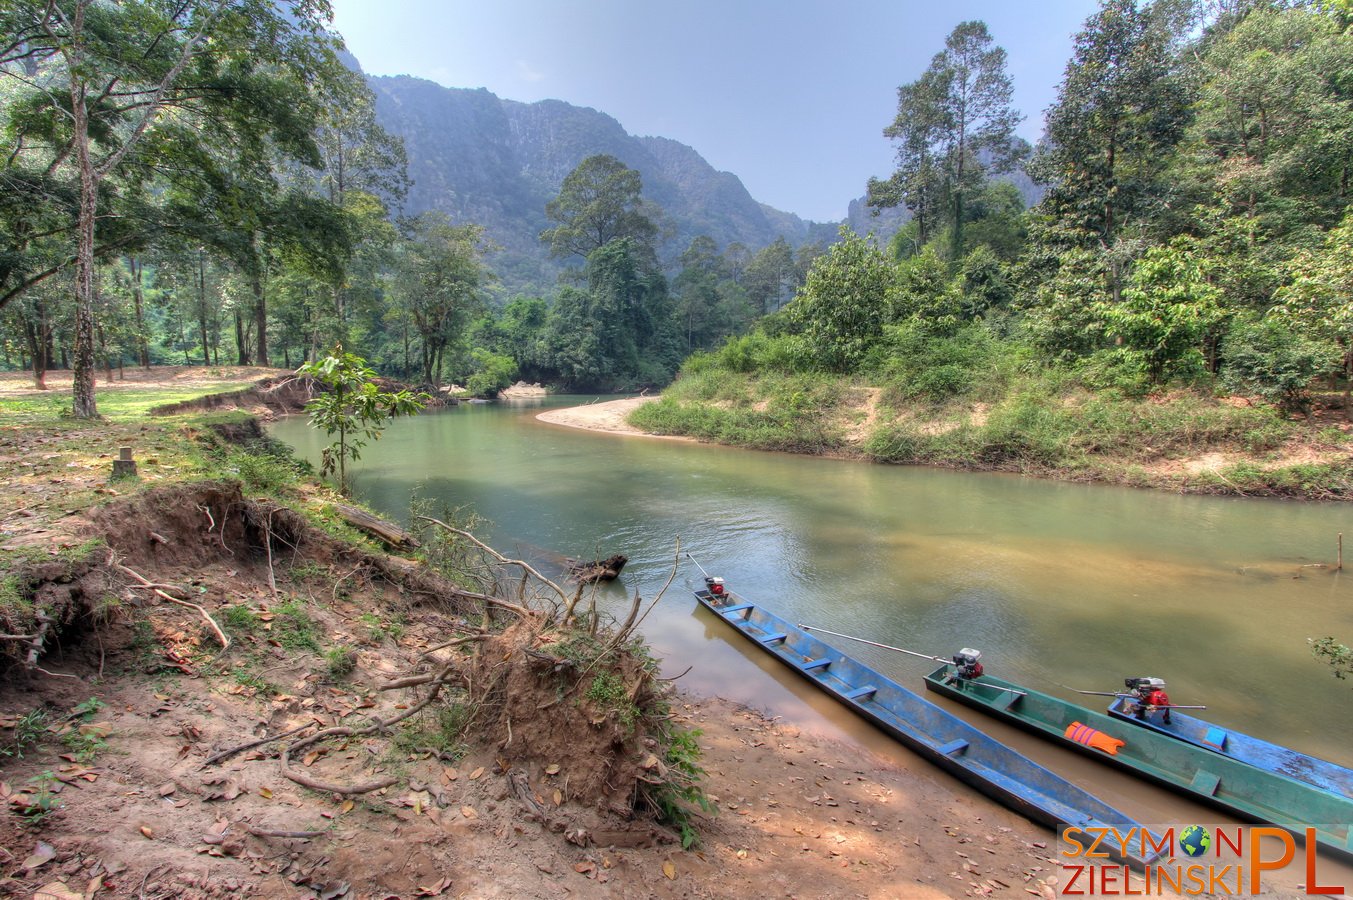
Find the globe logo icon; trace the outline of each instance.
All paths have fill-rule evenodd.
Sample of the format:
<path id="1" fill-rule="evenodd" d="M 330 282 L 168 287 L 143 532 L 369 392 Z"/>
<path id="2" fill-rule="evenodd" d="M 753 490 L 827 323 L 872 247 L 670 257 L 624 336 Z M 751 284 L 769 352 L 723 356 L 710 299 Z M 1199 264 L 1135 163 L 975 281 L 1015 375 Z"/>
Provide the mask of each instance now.
<path id="1" fill-rule="evenodd" d="M 1211 835 L 1208 829 L 1200 825 L 1192 825 L 1183 829 L 1178 840 L 1178 845 L 1188 857 L 1195 858 L 1203 855 L 1211 845 Z"/>

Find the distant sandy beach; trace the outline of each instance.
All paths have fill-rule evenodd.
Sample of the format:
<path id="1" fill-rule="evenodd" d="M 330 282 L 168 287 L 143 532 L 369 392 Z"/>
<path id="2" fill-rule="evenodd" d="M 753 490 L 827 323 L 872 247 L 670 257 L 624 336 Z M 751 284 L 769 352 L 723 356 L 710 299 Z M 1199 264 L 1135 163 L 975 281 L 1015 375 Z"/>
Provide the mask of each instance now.
<path id="1" fill-rule="evenodd" d="M 625 420 L 629 413 L 640 406 L 657 399 L 656 395 L 624 398 L 574 407 L 550 410 L 539 414 L 535 417 L 543 422 L 590 430 L 640 436 L 663 437 L 674 437 L 653 434 L 631 426 Z"/>

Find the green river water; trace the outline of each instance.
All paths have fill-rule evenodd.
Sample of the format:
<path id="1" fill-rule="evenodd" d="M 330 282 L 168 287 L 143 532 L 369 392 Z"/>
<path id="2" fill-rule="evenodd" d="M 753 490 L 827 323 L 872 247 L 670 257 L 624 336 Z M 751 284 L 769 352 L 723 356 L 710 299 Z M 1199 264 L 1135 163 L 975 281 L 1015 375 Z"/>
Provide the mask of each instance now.
<path id="1" fill-rule="evenodd" d="M 1114 691 L 1128 674 L 1162 676 L 1175 703 L 1207 705 L 1202 717 L 1353 767 L 1353 682 L 1340 681 L 1310 655 L 1307 638 L 1330 634 L 1353 643 L 1353 575 L 1333 572 L 1339 532 L 1348 531 L 1353 566 L 1353 506 L 1179 496 L 1168 493 L 737 450 L 689 442 L 617 436 L 543 424 L 533 418 L 542 408 L 588 402 L 594 398 L 560 397 L 538 402 L 468 405 L 393 422 L 351 473 L 357 497 L 403 522 L 414 490 L 442 507 L 470 508 L 488 522 L 478 534 L 503 552 L 547 563 L 555 555 L 592 559 L 622 552 L 631 559 L 619 583 L 601 591 L 602 607 L 621 614 L 634 590 L 651 599 L 667 577 L 677 543 L 736 591 L 788 619 L 944 657 L 963 646 L 981 649 L 989 673 L 1099 708 L 1106 698 L 1078 697 L 1071 688 Z M 695 693 L 719 694 L 804 723 L 861 737 L 861 726 L 698 607 L 689 592 L 701 584 L 700 569 L 685 559 L 672 586 L 642 628 L 669 675 L 692 667 L 679 683 Z M 828 637 L 826 639 L 918 692 L 932 663 Z M 275 424 L 272 433 L 317 460 L 322 441 L 299 416 Z M 1067 757 L 1073 775 L 1098 779 Z"/>

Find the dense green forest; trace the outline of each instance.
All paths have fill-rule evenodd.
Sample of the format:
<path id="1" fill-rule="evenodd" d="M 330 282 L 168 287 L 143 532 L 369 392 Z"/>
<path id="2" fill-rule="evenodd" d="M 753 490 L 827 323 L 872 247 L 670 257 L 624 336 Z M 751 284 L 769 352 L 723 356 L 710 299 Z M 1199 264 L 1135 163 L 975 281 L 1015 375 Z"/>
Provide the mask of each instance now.
<path id="1" fill-rule="evenodd" d="M 1348 182 L 1353 158 L 1353 51 L 1349 4 L 1137 2 L 1106 0 L 1078 34 L 1042 142 L 1023 160 L 1005 55 L 980 21 L 959 24 L 919 79 L 899 87 L 897 119 L 884 131 L 897 145 L 896 172 L 868 185 L 874 207 L 904 206 L 912 216 L 885 248 L 848 231 L 812 268 L 795 300 L 716 352 L 691 357 L 673 394 L 637 415 L 643 427 L 779 449 L 841 450 L 843 437 L 817 411 L 851 402 L 842 393 L 853 384 L 874 386 L 887 420 L 867 437 L 865 453 L 875 459 L 989 466 L 1011 461 L 1075 469 L 1087 454 L 1129 454 L 1187 443 L 1196 451 L 1216 442 L 1271 453 L 1288 438 L 1280 420 L 1309 411 L 1313 389 L 1348 395 L 1353 329 L 1353 225 Z M 995 177 L 1021 163 L 1048 191 L 1033 209 L 1021 210 L 1014 189 Z M 1321 439 L 1342 443 L 1337 428 Z"/>
<path id="2" fill-rule="evenodd" d="M 402 144 L 377 124 L 367 83 L 342 65 L 324 2 L 16 0 L 0 9 L 0 186 L 0 363 L 12 369 L 76 368 L 75 415 L 93 415 L 96 370 L 155 363 L 297 365 L 339 342 L 385 373 L 425 385 L 456 381 L 489 395 L 519 377 L 579 390 L 665 386 L 686 359 L 686 376 L 823 373 L 884 383 L 895 402 L 936 402 L 1069 382 L 1107 396 L 1139 396 L 1171 386 L 1261 398 L 1287 411 L 1305 410 L 1317 379 L 1346 386 L 1353 359 L 1353 215 L 1349 214 L 1349 168 L 1353 163 L 1353 11 L 1347 1 L 1315 3 L 1106 0 L 1080 31 L 1039 146 L 1018 141 L 1005 55 L 982 22 L 960 23 L 919 78 L 898 88 L 897 118 L 883 132 L 897 146 L 897 171 L 868 185 L 872 206 L 905 208 L 910 220 L 885 246 L 844 229 L 834 246 L 719 246 L 707 236 L 670 248 L 661 211 L 645 198 L 638 173 L 608 155 L 584 158 L 547 207 L 543 243 L 569 267 L 558 284 L 509 298 L 495 283 L 492 247 L 477 223 L 397 214 L 410 186 Z M 1032 210 L 1002 174 L 1028 171 L 1046 190 Z"/>

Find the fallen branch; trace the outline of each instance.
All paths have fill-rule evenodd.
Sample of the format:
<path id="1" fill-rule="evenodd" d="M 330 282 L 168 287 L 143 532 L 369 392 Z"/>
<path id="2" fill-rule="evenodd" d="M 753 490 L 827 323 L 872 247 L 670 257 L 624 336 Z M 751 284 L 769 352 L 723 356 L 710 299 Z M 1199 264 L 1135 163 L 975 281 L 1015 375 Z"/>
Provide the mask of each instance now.
<path id="1" fill-rule="evenodd" d="M 272 516 L 274 511 L 270 508 L 264 528 L 264 539 L 267 562 L 267 573 L 268 583 L 271 589 L 273 597 L 277 598 L 280 593 L 275 579 L 271 546 L 272 542 Z"/>
<path id="2" fill-rule="evenodd" d="M 47 634 L 53 621 L 50 616 L 40 612 L 37 617 L 40 624 L 37 633 L 33 636 L 26 660 L 27 668 L 37 668 L 37 661 L 42 652 Z"/>
<path id="3" fill-rule="evenodd" d="M 527 809 L 530 817 L 542 822 L 548 821 L 548 817 L 544 809 L 534 798 L 527 773 L 519 768 L 513 768 L 508 775 L 508 783 L 514 795 Z"/>
<path id="4" fill-rule="evenodd" d="M 288 767 L 283 767 L 282 774 L 290 780 L 305 787 L 321 792 L 345 795 L 354 795 L 368 793 L 389 787 L 399 782 L 399 777 L 390 777 L 359 785 L 337 785 L 312 779 L 292 770 Z"/>
<path id="5" fill-rule="evenodd" d="M 204 768 L 229 758 L 237 754 L 293 735 L 311 726 L 315 722 L 308 722 L 296 728 L 286 732 L 269 736 L 218 752 L 204 761 L 199 768 Z"/>
<path id="6" fill-rule="evenodd" d="M 602 651 L 598 654 L 581 674 L 580 679 L 590 673 L 597 664 L 630 636 L 633 630 L 637 628 L 661 599 L 674 580 L 681 559 L 680 540 L 676 541 L 676 552 L 673 566 L 664 584 L 643 614 L 636 618 L 635 614 L 639 606 L 639 597 L 636 591 L 634 604 L 626 621 Z"/>
<path id="7" fill-rule="evenodd" d="M 434 681 L 433 687 L 426 698 L 388 720 L 377 720 L 371 725 L 364 728 L 352 728 L 345 726 L 328 728 L 286 747 L 279 756 L 279 767 L 282 775 L 293 782 L 317 791 L 345 795 L 353 795 L 367 793 L 388 787 L 399 782 L 399 777 L 385 778 L 363 784 L 346 786 L 317 781 L 291 768 L 289 761 L 291 756 L 306 747 L 330 737 L 360 737 L 380 732 L 420 712 L 433 702 L 441 692 L 442 684 Z"/>
<path id="8" fill-rule="evenodd" d="M 151 589 L 156 595 L 171 603 L 193 609 L 197 611 L 215 634 L 224 649 L 228 649 L 230 645 L 229 639 L 209 613 L 200 605 L 173 597 L 164 590 L 155 586 L 146 578 L 123 564 L 113 562 L 112 566 L 121 572 L 136 580 L 141 586 Z M 183 591 L 187 593 L 186 589 L 176 588 Z"/>
<path id="9" fill-rule="evenodd" d="M 688 667 L 677 675 L 671 677 L 657 678 L 655 680 L 663 682 L 674 682 L 690 672 L 693 668 L 693 665 Z"/>
<path id="10" fill-rule="evenodd" d="M 136 590 L 152 590 L 179 591 L 185 594 L 189 593 L 185 588 L 176 585 L 161 583 L 152 583 L 148 582 L 145 584 L 135 584 L 127 586 L 131 589 Z"/>
<path id="11" fill-rule="evenodd" d="M 470 591 L 457 587 L 453 587 L 452 592 L 455 596 L 500 607 L 515 613 L 524 618 L 529 616 L 530 612 L 524 607 L 491 595 Z"/>
<path id="12" fill-rule="evenodd" d="M 409 676 L 391 681 L 377 687 L 377 691 L 384 691 L 400 689 L 432 683 L 445 683 L 446 678 L 449 674 L 449 667 L 438 673 L 427 673 Z"/>
<path id="13" fill-rule="evenodd" d="M 418 548 L 419 543 L 413 536 L 398 526 L 358 508 L 340 503 L 330 505 L 344 521 L 360 530 L 377 538 L 389 547 L 396 550 L 410 550 Z"/>
<path id="14" fill-rule="evenodd" d="M 356 574 L 362 568 L 367 564 L 363 561 L 346 574 L 341 576 L 335 580 L 331 592 L 331 598 L 333 602 L 337 603 L 337 591 L 342 582 Z"/>
<path id="15" fill-rule="evenodd" d="M 468 643 L 487 639 L 490 635 L 481 633 L 471 635 L 446 642 L 423 651 L 419 656 L 426 656 L 438 651 L 462 645 Z"/>
<path id="16" fill-rule="evenodd" d="M 251 826 L 246 826 L 246 831 L 251 835 L 259 837 L 268 837 L 298 839 L 308 839 L 322 836 L 328 833 L 327 831 L 286 831 L 258 829 Z"/>
<path id="17" fill-rule="evenodd" d="M 524 561 L 506 557 L 468 532 L 454 527 L 435 518 L 421 515 L 418 518 L 465 538 L 502 563 L 517 566 L 553 590 L 558 597 L 567 604 L 566 617 L 572 613 L 572 604 L 568 602 L 567 595 L 559 585 L 544 576 Z M 518 606 L 495 598 L 495 604 L 511 610 L 526 618 L 529 614 L 529 610 L 522 606 Z"/>

